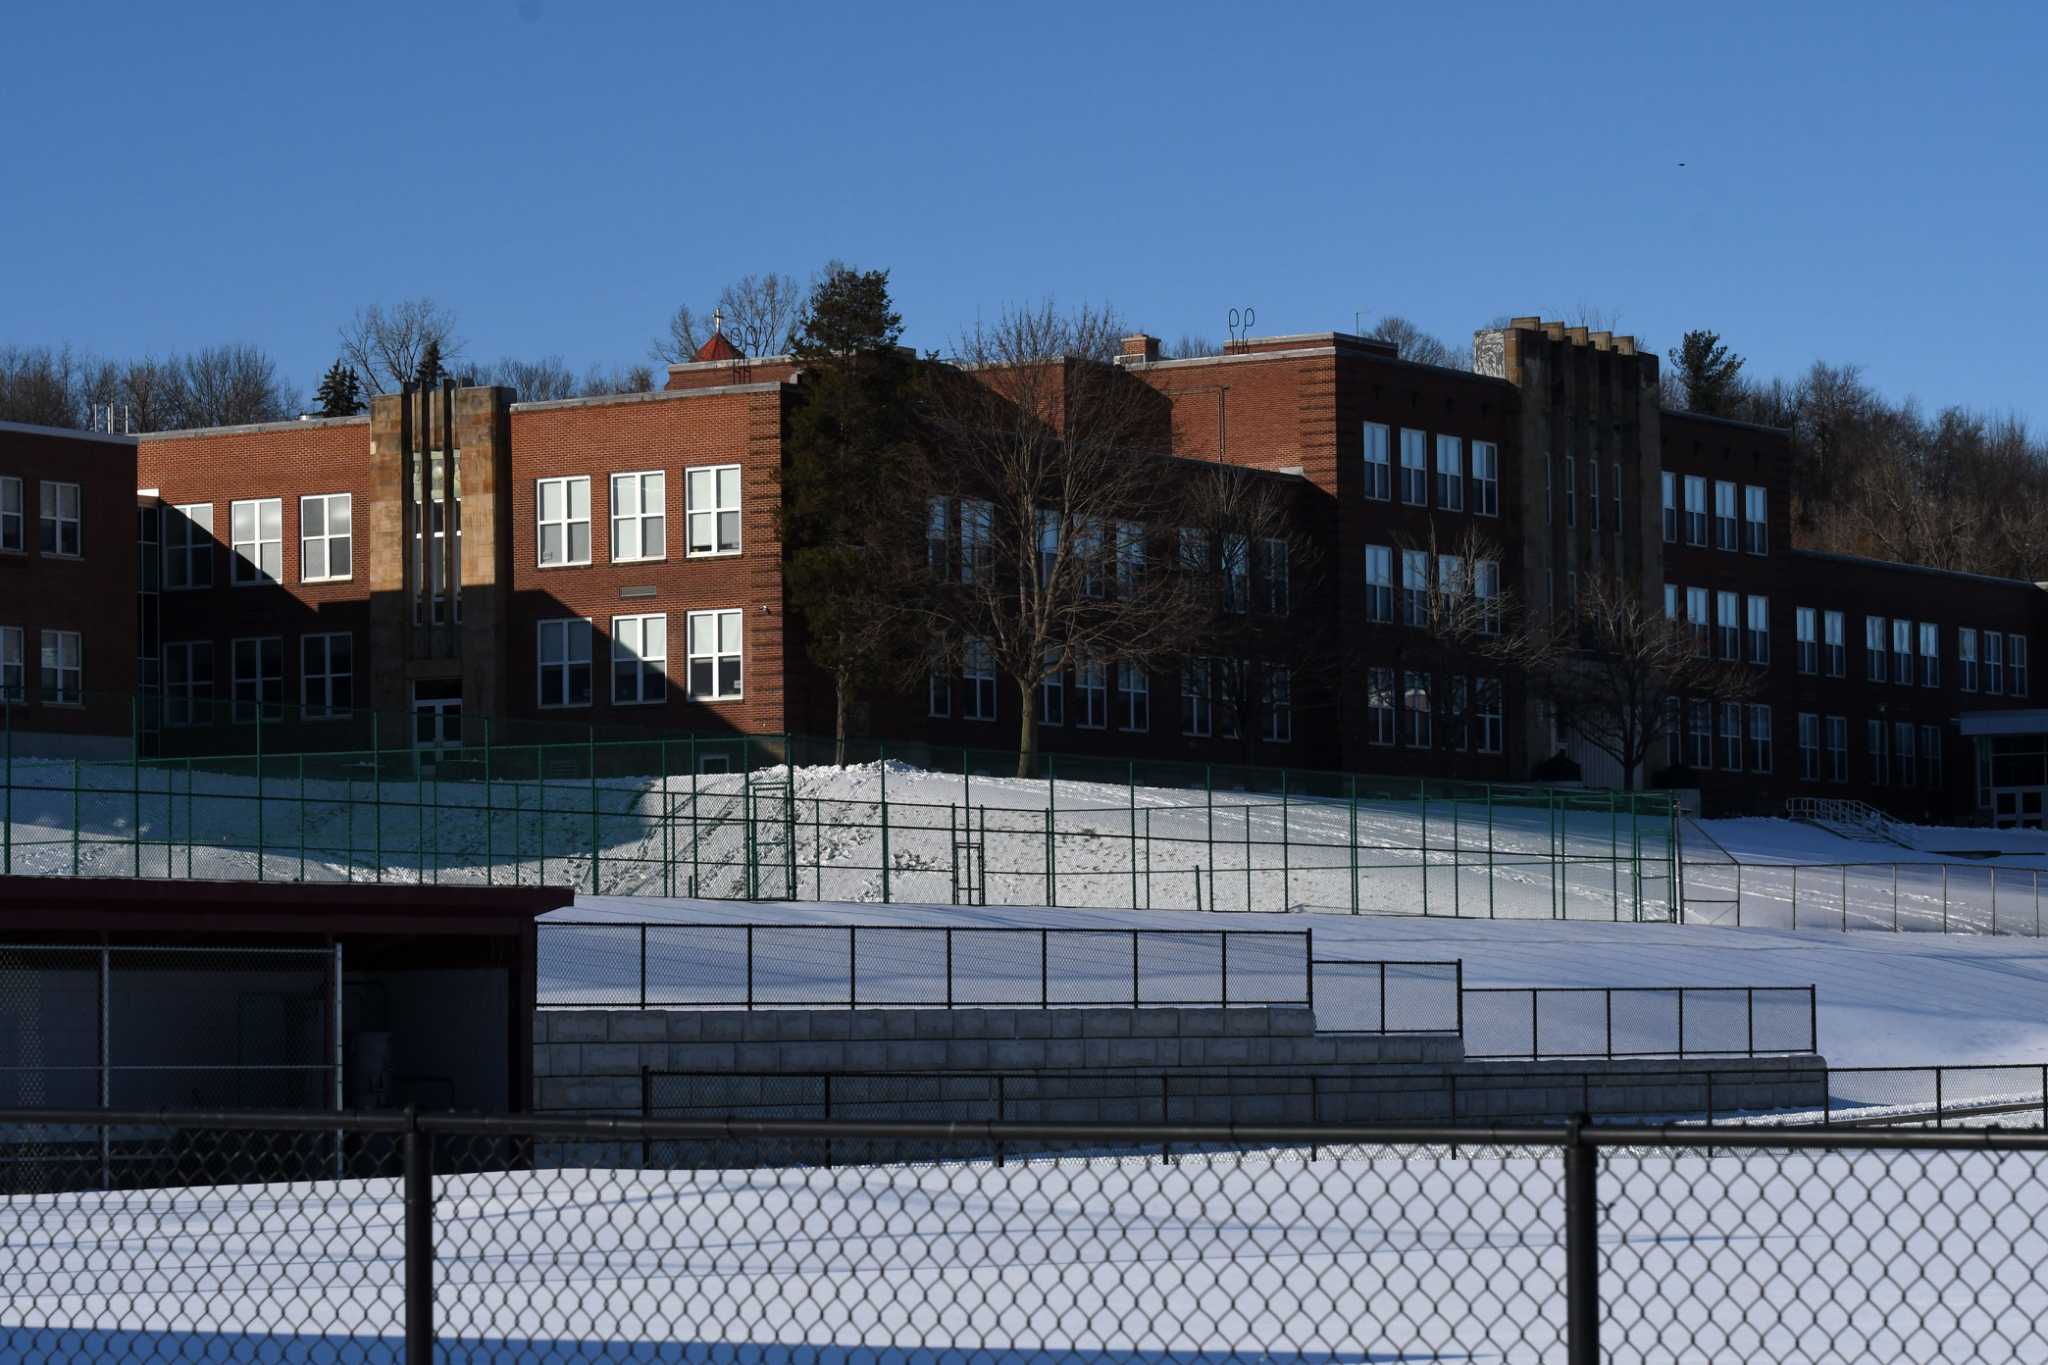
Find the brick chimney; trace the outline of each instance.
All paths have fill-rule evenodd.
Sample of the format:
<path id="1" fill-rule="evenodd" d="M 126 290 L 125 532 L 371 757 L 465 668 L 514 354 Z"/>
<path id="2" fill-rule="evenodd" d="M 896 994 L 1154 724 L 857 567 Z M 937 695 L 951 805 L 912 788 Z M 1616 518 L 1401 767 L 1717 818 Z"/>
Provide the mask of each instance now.
<path id="1" fill-rule="evenodd" d="M 1158 337 L 1141 332 L 1122 338 L 1122 357 L 1128 362 L 1155 362 L 1159 360 L 1161 343 Z"/>

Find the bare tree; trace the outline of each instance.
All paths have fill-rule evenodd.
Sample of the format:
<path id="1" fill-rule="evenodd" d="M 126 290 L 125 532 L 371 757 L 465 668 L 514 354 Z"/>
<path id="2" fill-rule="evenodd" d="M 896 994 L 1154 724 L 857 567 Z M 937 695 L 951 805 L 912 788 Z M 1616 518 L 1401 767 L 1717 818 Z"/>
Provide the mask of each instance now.
<path id="1" fill-rule="evenodd" d="M 1439 338 L 1425 332 L 1411 321 L 1398 315 L 1388 315 L 1377 321 L 1366 335 L 1372 338 L 1393 343 L 1401 359 L 1427 365 L 1446 366 L 1453 363 L 1455 356 L 1451 348 Z"/>
<path id="2" fill-rule="evenodd" d="M 1391 667 L 1402 707 L 1429 713 L 1429 749 L 1455 753 L 1473 747 L 1472 726 L 1490 701 L 1499 701 L 1504 675 L 1520 675 L 1538 655 L 1527 639 L 1530 628 L 1520 595 L 1506 585 L 1501 573 L 1506 556 L 1499 541 L 1478 525 L 1467 525 L 1453 535 L 1445 535 L 1433 519 L 1422 537 L 1397 536 L 1394 618 L 1406 627 L 1374 642 L 1372 655 L 1356 658 L 1358 665 Z M 1420 563 L 1420 581 L 1411 578 L 1411 566 Z"/>
<path id="3" fill-rule="evenodd" d="M 551 401 L 579 396 L 580 389 L 576 378 L 559 355 L 551 355 L 528 361 L 507 357 L 465 375 L 464 382 L 507 386 L 515 390 L 519 401 Z"/>
<path id="4" fill-rule="evenodd" d="M 84 391 L 89 365 L 68 348 L 7 346 L 0 347 L 0 420 L 47 426 L 78 427 L 87 424 L 89 399 Z"/>
<path id="5" fill-rule="evenodd" d="M 1222 348 L 1210 337 L 1183 332 L 1178 338 L 1165 344 L 1163 348 L 1163 359 L 1186 359 L 1210 357 L 1222 354 Z"/>
<path id="6" fill-rule="evenodd" d="M 453 371 L 462 368 L 456 363 L 464 352 L 464 342 L 455 335 L 456 315 L 431 299 L 422 297 L 400 302 L 387 311 L 377 303 L 358 310 L 351 320 L 338 329 L 343 358 L 359 372 L 371 392 L 396 392 L 415 378 L 430 346 L 437 344 L 442 364 Z"/>
<path id="7" fill-rule="evenodd" d="M 669 319 L 665 335 L 654 338 L 649 356 L 661 365 L 688 363 L 712 334 L 714 319 L 727 339 L 746 355 L 757 357 L 786 353 L 794 333 L 801 328 L 808 291 L 790 275 L 772 272 L 762 275 L 749 274 L 723 287 L 710 316 L 684 303 Z"/>
<path id="8" fill-rule="evenodd" d="M 587 397 L 650 392 L 655 388 L 654 372 L 644 363 L 606 370 L 594 365 L 587 371 L 581 382 L 581 395 Z"/>
<path id="9" fill-rule="evenodd" d="M 937 368 L 924 387 L 927 456 L 919 478 L 933 502 L 932 562 L 940 572 L 922 609 L 936 662 L 968 661 L 1007 681 L 1019 707 L 1018 775 L 1033 774 L 1038 744 L 1038 690 L 1045 679 L 1068 668 L 1121 666 L 1147 675 L 1183 650 L 1198 615 L 1186 580 L 1162 564 L 1159 551 L 1172 532 L 1172 511 L 1161 460 L 1171 442 L 1164 396 L 1113 364 L 1125 328 L 1113 311 L 1084 308 L 1066 313 L 1048 302 L 1034 308 L 1014 308 L 958 339 L 954 368 Z"/>
<path id="10" fill-rule="evenodd" d="M 226 426 L 288 419 L 299 409 L 299 397 L 277 375 L 274 361 L 257 347 L 244 344 L 228 344 L 195 351 L 175 360 L 182 393 L 181 424 L 188 427 Z"/>

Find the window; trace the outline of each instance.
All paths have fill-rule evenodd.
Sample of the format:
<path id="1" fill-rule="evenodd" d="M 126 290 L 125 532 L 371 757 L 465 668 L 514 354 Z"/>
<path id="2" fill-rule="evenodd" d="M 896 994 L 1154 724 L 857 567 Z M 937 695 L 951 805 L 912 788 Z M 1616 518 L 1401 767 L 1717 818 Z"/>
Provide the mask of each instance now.
<path id="1" fill-rule="evenodd" d="M 931 572 L 942 578 L 951 576 L 951 550 L 953 535 L 952 505 L 945 497 L 934 496 L 928 498 L 927 563 Z M 940 715 L 945 712 L 933 712 Z"/>
<path id="2" fill-rule="evenodd" d="M 1149 678 L 1142 667 L 1129 661 L 1118 664 L 1117 674 L 1119 714 L 1119 729 L 1128 732 L 1143 732 L 1149 729 Z"/>
<path id="3" fill-rule="evenodd" d="M 1478 515 L 1499 516 L 1498 447 L 1492 442 L 1473 441 L 1472 446 L 1473 511 Z"/>
<path id="4" fill-rule="evenodd" d="M 1400 499 L 1402 503 L 1415 506 L 1427 506 L 1426 435 L 1423 431 L 1403 429 L 1400 433 L 1401 483 Z"/>
<path id="5" fill-rule="evenodd" d="M 1941 729 L 1936 725 L 1920 725 L 1919 757 L 1923 784 L 1930 789 L 1939 789 L 1945 785 L 1942 760 Z"/>
<path id="6" fill-rule="evenodd" d="M 1717 655 L 1721 659 L 1735 662 L 1741 659 L 1740 595 L 1731 591 L 1721 591 L 1716 594 L 1716 617 Z"/>
<path id="7" fill-rule="evenodd" d="M 1115 524 L 1115 566 L 1116 588 L 1119 597 L 1128 599 L 1135 596 L 1145 571 L 1147 556 L 1145 528 L 1137 522 L 1120 521 Z M 1285 547 L 1283 542 L 1267 542 L 1281 544 L 1282 561 L 1280 568 L 1283 601 L 1285 597 Z"/>
<path id="8" fill-rule="evenodd" d="M 996 720 L 996 671 L 992 653 L 985 641 L 973 640 L 968 643 L 963 655 L 962 678 L 965 701 L 963 716 L 967 720 L 990 721 Z"/>
<path id="9" fill-rule="evenodd" d="M 1818 672 L 1819 654 L 1819 645 L 1817 637 L 1817 614 L 1814 608 L 1798 606 L 1795 610 L 1796 666 L 1798 673 L 1811 675 Z"/>
<path id="10" fill-rule="evenodd" d="M 40 483 L 41 525 L 41 549 L 44 554 L 75 557 L 82 553 L 80 484 L 45 480 Z"/>
<path id="11" fill-rule="evenodd" d="M 1181 528 L 1178 541 L 1178 558 L 1180 568 L 1187 573 L 1200 574 L 1209 572 L 1211 568 L 1208 537 L 1205 531 L 1193 528 Z"/>
<path id="12" fill-rule="evenodd" d="M 2028 640 L 2021 634 L 2009 634 L 2006 638 L 2007 644 L 2006 655 L 2009 668 L 2010 695 L 2017 697 L 2026 697 L 2029 691 L 2028 668 Z"/>
<path id="13" fill-rule="evenodd" d="M 1765 555 L 1768 551 L 1767 516 L 1767 490 L 1762 486 L 1745 485 L 1743 490 L 1744 504 L 1744 523 L 1743 532 L 1744 550 L 1751 555 Z"/>
<path id="14" fill-rule="evenodd" d="M 1402 583 L 1403 623 L 1412 626 L 1426 625 L 1428 606 L 1428 557 L 1425 551 L 1403 550 L 1402 555 Z"/>
<path id="15" fill-rule="evenodd" d="M 1939 642 L 1939 629 L 1934 623 L 1921 622 L 1918 629 L 1920 664 L 1920 684 L 1924 687 L 1938 687 L 1940 683 Z"/>
<path id="16" fill-rule="evenodd" d="M 0 704 L 17 704 L 25 701 L 25 644 L 23 627 L 0 627 Z"/>
<path id="17" fill-rule="evenodd" d="M 993 569 L 993 505 L 988 501 L 977 499 L 960 499 L 959 526 L 961 549 L 960 578 L 962 582 L 974 582 L 979 577 L 986 577 Z"/>
<path id="18" fill-rule="evenodd" d="M 1289 547 L 1285 539 L 1267 538 L 1261 541 L 1261 582 L 1265 613 L 1275 616 L 1286 616 L 1290 606 Z"/>
<path id="19" fill-rule="evenodd" d="M 417 624 L 430 616 L 434 623 L 460 618 L 462 507 L 459 451 L 444 459 L 442 452 L 432 452 L 427 460 L 415 462 L 414 486 L 405 513 L 411 534 L 413 618 Z M 453 494 L 451 526 L 450 488 Z"/>
<path id="20" fill-rule="evenodd" d="M 536 480 L 538 564 L 542 567 L 590 564 L 591 560 L 590 483 L 589 477 L 560 477 Z"/>
<path id="21" fill-rule="evenodd" d="M 1368 670 L 1368 716 L 1367 735 L 1369 744 L 1385 746 L 1394 744 L 1396 729 L 1395 674 L 1393 669 L 1376 667 Z"/>
<path id="22" fill-rule="evenodd" d="M 1483 753 L 1499 753 L 1504 751 L 1504 704 L 1501 680 L 1497 678 L 1479 678 L 1474 683 L 1478 724 L 1478 750 Z"/>
<path id="23" fill-rule="evenodd" d="M 78 631 L 46 630 L 41 631 L 41 699 L 46 703 L 69 705 L 82 704 L 82 637 Z"/>
<path id="24" fill-rule="evenodd" d="M 1474 591 L 1479 607 L 1479 632 L 1488 635 L 1498 635 L 1502 628 L 1500 601 L 1500 568 L 1498 560 L 1481 560 L 1476 562 L 1474 576 Z"/>
<path id="25" fill-rule="evenodd" d="M 1688 709 L 1688 765 L 1696 769 L 1707 770 L 1712 767 L 1712 703 L 1704 699 L 1690 702 Z"/>
<path id="26" fill-rule="evenodd" d="M 1887 728 L 1884 721 L 1870 718 L 1866 723 L 1866 734 L 1869 764 L 1869 782 L 1877 787 L 1889 784 L 1889 767 L 1887 759 Z"/>
<path id="27" fill-rule="evenodd" d="M 1064 671 L 1060 665 L 1058 650 L 1052 650 L 1046 656 L 1046 671 L 1039 684 L 1039 723 L 1043 726 L 1063 726 L 1065 718 L 1065 700 Z"/>
<path id="28" fill-rule="evenodd" d="M 165 724 L 172 726 L 189 726 L 209 721 L 213 681 L 213 649 L 210 641 L 168 643 L 163 650 L 163 672 L 165 687 Z"/>
<path id="29" fill-rule="evenodd" d="M 1436 604 L 1439 610 L 1449 617 L 1461 611 L 1468 589 L 1464 561 L 1456 555 L 1439 555 L 1437 561 L 1439 600 Z"/>
<path id="30" fill-rule="evenodd" d="M 950 675 L 942 666 L 934 665 L 928 672 L 928 714 L 933 717 L 944 718 L 951 715 L 951 686 Z"/>
<path id="31" fill-rule="evenodd" d="M 1686 589 L 1687 621 L 1691 628 L 1697 652 L 1704 657 L 1710 654 L 1710 631 L 1708 611 L 1709 593 L 1705 587 L 1690 587 Z"/>
<path id="32" fill-rule="evenodd" d="M 1771 707 L 1766 704 L 1752 704 L 1747 707 L 1749 722 L 1749 764 L 1751 772 L 1768 774 L 1773 771 L 1773 736 Z"/>
<path id="33" fill-rule="evenodd" d="M 1846 677 L 1845 617 L 1841 611 L 1825 611 L 1823 616 L 1825 675 L 1834 678 Z"/>
<path id="34" fill-rule="evenodd" d="M 1544 512 L 1546 525 L 1552 524 L 1554 520 L 1553 493 L 1553 457 L 1547 454 L 1544 458 Z"/>
<path id="35" fill-rule="evenodd" d="M 233 552 L 231 582 L 237 586 L 280 582 L 282 574 L 281 499 L 268 499 L 231 502 L 231 546 Z"/>
<path id="36" fill-rule="evenodd" d="M 657 560 L 665 557 L 665 474 L 660 471 L 613 474 L 610 481 L 611 499 L 611 537 L 610 558 L 615 562 Z"/>
<path id="37" fill-rule="evenodd" d="M 164 586 L 166 590 L 186 590 L 212 587 L 213 579 L 213 508 L 210 502 L 171 507 L 164 516 Z"/>
<path id="38" fill-rule="evenodd" d="M 666 617 L 660 614 L 617 616 L 612 617 L 612 702 L 617 705 L 645 704 L 664 701 L 666 696 Z"/>
<path id="39" fill-rule="evenodd" d="M 1994 631 L 1984 631 L 1983 636 L 1986 691 L 1995 695 L 2004 693 L 2006 689 L 2004 672 L 2003 635 Z"/>
<path id="40" fill-rule="evenodd" d="M 1734 552 L 1738 547 L 1736 513 L 1736 485 L 1733 481 L 1716 480 L 1714 486 L 1714 516 L 1716 549 Z"/>
<path id="41" fill-rule="evenodd" d="M 592 702 L 592 622 L 583 619 L 569 618 L 537 622 L 537 687 L 538 705 L 543 708 L 587 707 Z"/>
<path id="42" fill-rule="evenodd" d="M 1681 723 L 1682 703 L 1678 697 L 1666 696 L 1663 709 L 1663 738 L 1665 762 L 1674 766 L 1682 762 L 1681 735 Z"/>
<path id="43" fill-rule="evenodd" d="M 282 640 L 278 637 L 236 639 L 231 644 L 232 715 L 236 723 L 248 723 L 260 718 L 273 719 L 280 715 L 283 701 Z"/>
<path id="44" fill-rule="evenodd" d="M 306 496 L 300 498 L 301 542 L 301 581 L 306 582 L 346 580 L 352 576 L 352 494 L 330 494 Z"/>
<path id="45" fill-rule="evenodd" d="M 1741 703 L 1725 702 L 1720 705 L 1720 727 L 1719 732 L 1722 767 L 1730 772 L 1740 772 L 1744 766 L 1743 730 L 1744 708 Z"/>
<path id="46" fill-rule="evenodd" d="M 689 468 L 685 470 L 687 557 L 738 554 L 741 549 L 741 473 L 738 465 Z"/>
<path id="47" fill-rule="evenodd" d="M 1389 430 L 1385 424 L 1366 423 L 1363 430 L 1364 440 L 1364 495 L 1367 499 L 1384 501 L 1390 499 L 1391 485 Z"/>
<path id="48" fill-rule="evenodd" d="M 1600 479 L 1597 460 L 1589 459 L 1587 467 L 1588 477 L 1589 528 L 1596 533 L 1601 529 Z"/>
<path id="49" fill-rule="evenodd" d="M 1746 621 L 1748 656 L 1750 663 L 1760 666 L 1769 666 L 1770 660 L 1769 602 L 1765 596 L 1749 595 L 1746 601 Z"/>
<path id="50" fill-rule="evenodd" d="M 1888 670 L 1886 658 L 1886 621 L 1882 616 L 1866 616 L 1866 681 L 1882 683 L 1887 680 Z"/>
<path id="51" fill-rule="evenodd" d="M 1899 721 L 1893 724 L 1894 752 L 1896 763 L 1896 779 L 1899 785 L 1910 788 L 1919 785 L 1916 760 L 1915 727 L 1911 722 Z"/>
<path id="52" fill-rule="evenodd" d="M 1895 618 L 1892 622 L 1892 681 L 1899 685 L 1911 685 L 1914 671 L 1913 658 L 1914 633 L 1912 621 Z"/>
<path id="53" fill-rule="evenodd" d="M 1075 671 L 1076 687 L 1080 702 L 1079 725 L 1085 728 L 1104 728 L 1107 724 L 1107 676 L 1106 665 L 1099 661 L 1078 664 Z"/>
<path id="54" fill-rule="evenodd" d="M 1564 500 L 1565 524 L 1568 529 L 1577 525 L 1576 511 L 1576 464 L 1575 457 L 1568 455 L 1564 459 Z"/>
<path id="55" fill-rule="evenodd" d="M 1251 600 L 1251 582 L 1250 550 L 1248 538 L 1238 534 L 1226 534 L 1222 539 L 1223 602 L 1225 611 L 1234 614 L 1249 613 Z"/>
<path id="56" fill-rule="evenodd" d="M 1263 665 L 1263 684 L 1262 733 L 1265 741 L 1271 743 L 1290 743 L 1292 739 L 1291 675 L 1284 664 L 1268 663 Z"/>
<path id="57" fill-rule="evenodd" d="M 1050 586 L 1057 570 L 1060 536 L 1060 520 L 1052 510 L 1040 508 L 1036 512 L 1037 545 L 1038 549 L 1037 580 L 1041 587 Z"/>
<path id="58" fill-rule="evenodd" d="M 1201 737 L 1211 735 L 1213 724 L 1213 700 L 1210 690 L 1210 661 L 1206 659 L 1190 659 L 1183 662 L 1181 678 L 1181 734 Z"/>
<path id="59" fill-rule="evenodd" d="M 1679 587 L 1667 582 L 1664 586 L 1664 615 L 1667 620 L 1675 622 L 1678 618 Z"/>
<path id="60" fill-rule="evenodd" d="M 1976 692 L 1978 688 L 1978 663 L 1977 654 L 1978 632 L 1970 628 L 1958 628 L 1957 634 L 1960 687 L 1965 692 Z"/>
<path id="61" fill-rule="evenodd" d="M 1463 444 L 1461 438 L 1439 434 L 1436 439 L 1436 472 L 1437 504 L 1441 510 L 1458 511 L 1463 509 Z"/>
<path id="62" fill-rule="evenodd" d="M 1663 539 L 1666 544 L 1677 543 L 1678 536 L 1677 475 L 1668 471 L 1661 474 L 1662 517 Z"/>
<path id="63" fill-rule="evenodd" d="M 1617 461 L 1612 466 L 1611 490 L 1612 506 L 1612 526 L 1617 538 L 1617 546 L 1623 529 L 1623 485 L 1621 464 Z"/>
<path id="64" fill-rule="evenodd" d="M 697 700 L 730 700 L 742 697 L 742 652 L 743 612 L 738 609 L 688 612 L 686 627 L 688 696 Z"/>
<path id="65" fill-rule="evenodd" d="M 1704 547 L 1706 543 L 1706 529 L 1707 521 L 1705 505 L 1705 480 L 1703 476 L 1689 475 L 1684 477 L 1685 543 L 1690 546 Z"/>
<path id="66" fill-rule="evenodd" d="M 1799 773 L 1802 780 L 1811 782 L 1819 780 L 1820 768 L 1820 717 L 1814 713 L 1800 713 L 1797 718 L 1799 754 Z"/>
<path id="67" fill-rule="evenodd" d="M 0 476 L 0 551 L 21 551 L 25 549 L 24 531 L 23 480 L 15 476 Z"/>
<path id="68" fill-rule="evenodd" d="M 1420 672 L 1406 672 L 1403 676 L 1403 691 L 1402 700 L 1405 723 L 1404 743 L 1411 748 L 1426 749 L 1432 746 L 1431 703 L 1428 674 Z"/>
<path id="69" fill-rule="evenodd" d="M 1372 622 L 1390 622 L 1393 618 L 1392 549 L 1386 546 L 1368 545 L 1365 550 L 1366 572 L 1366 618 Z"/>
<path id="70" fill-rule="evenodd" d="M 1449 690 L 1445 712 L 1448 748 L 1461 752 L 1468 749 L 1472 730 L 1468 679 L 1460 674 L 1448 678 Z"/>
<path id="71" fill-rule="evenodd" d="M 309 719 L 345 717 L 353 708 L 352 669 L 352 637 L 346 633 L 304 635 L 301 640 L 301 705 L 304 716 Z"/>
<path id="72" fill-rule="evenodd" d="M 1846 717 L 1831 715 L 1826 717 L 1824 734 L 1827 756 L 1827 770 L 1828 780 L 1841 784 L 1848 780 L 1848 722 Z"/>

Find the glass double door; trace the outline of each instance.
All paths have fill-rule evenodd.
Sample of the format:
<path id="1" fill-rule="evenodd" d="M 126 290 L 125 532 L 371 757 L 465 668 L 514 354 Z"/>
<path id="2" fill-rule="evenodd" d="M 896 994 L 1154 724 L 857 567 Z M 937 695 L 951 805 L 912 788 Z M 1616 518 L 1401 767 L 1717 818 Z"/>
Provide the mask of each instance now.
<path id="1" fill-rule="evenodd" d="M 461 747 L 462 741 L 462 700 L 460 680 L 454 679 L 416 680 L 413 685 L 414 745 L 420 751 L 438 752 Z"/>

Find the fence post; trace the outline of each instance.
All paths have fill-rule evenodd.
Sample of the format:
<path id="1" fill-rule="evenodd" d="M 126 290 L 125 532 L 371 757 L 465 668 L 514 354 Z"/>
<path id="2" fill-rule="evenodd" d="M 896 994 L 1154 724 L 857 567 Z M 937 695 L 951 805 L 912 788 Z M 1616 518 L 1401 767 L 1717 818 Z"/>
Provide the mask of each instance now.
<path id="1" fill-rule="evenodd" d="M 1042 927 L 1040 931 L 1041 941 L 1041 1008 L 1049 1008 L 1049 931 Z"/>
<path id="2" fill-rule="evenodd" d="M 1141 989 L 1139 959 L 1140 946 L 1139 931 L 1135 929 L 1131 931 L 1131 949 L 1132 955 L 1131 976 L 1132 990 L 1131 1003 L 1134 1008 L 1139 1005 Z"/>
<path id="3" fill-rule="evenodd" d="M 1456 998 L 1455 1004 L 1456 1014 L 1456 1031 L 1462 1043 L 1464 1030 L 1463 983 L 1462 958 L 1454 961 L 1454 979 Z"/>
<path id="4" fill-rule="evenodd" d="M 1818 1052 L 1817 1026 L 1817 983 L 1809 985 L 1809 1040 L 1810 1050 Z"/>
<path id="5" fill-rule="evenodd" d="M 1685 989 L 1681 986 L 1678 990 L 1678 1007 L 1677 1011 L 1678 1033 L 1678 1055 L 1682 1058 L 1685 1054 L 1684 1008 L 1685 1000 Z"/>
<path id="6" fill-rule="evenodd" d="M 1948 916 L 1949 899 L 1947 864 L 1943 862 L 1941 866 L 1942 880 L 1942 934 L 1949 933 Z"/>
<path id="7" fill-rule="evenodd" d="M 1386 989 L 1387 975 L 1387 963 L 1383 960 L 1378 964 L 1379 980 L 1379 1034 L 1383 1036 L 1387 1033 L 1387 993 Z"/>
<path id="8" fill-rule="evenodd" d="M 1581 1112 L 1569 1121 L 1564 1152 L 1567 1355 L 1568 1365 L 1597 1365 L 1600 1360 L 1600 1340 L 1597 1229 L 1597 1150 L 1583 1138 L 1589 1116 Z"/>
<path id="9" fill-rule="evenodd" d="M 750 923 L 745 927 L 745 1008 L 750 1012 L 754 1006 L 754 941 L 755 937 L 754 925 Z"/>
<path id="10" fill-rule="evenodd" d="M 1747 1056 L 1754 1057 L 1756 1053 L 1755 1038 L 1754 987 L 1745 987 L 1746 1022 L 1747 1026 Z"/>
<path id="11" fill-rule="evenodd" d="M 1538 988 L 1530 988 L 1529 993 L 1531 1016 L 1531 1047 L 1529 1056 L 1532 1061 L 1540 1056 L 1539 1033 L 1540 1023 L 1538 1007 L 1539 993 Z"/>
<path id="12" fill-rule="evenodd" d="M 1991 934 L 1994 938 L 1997 934 L 1996 866 L 1988 868 L 1989 876 L 1990 903 L 1991 915 Z"/>
<path id="13" fill-rule="evenodd" d="M 643 921 L 638 927 L 639 971 L 639 1008 L 644 1011 L 647 1007 L 648 924 Z"/>
<path id="14" fill-rule="evenodd" d="M 1228 985 L 1228 952 L 1229 930 L 1219 932 L 1219 975 L 1221 1006 L 1227 1009 L 1229 1004 Z"/>
<path id="15" fill-rule="evenodd" d="M 1348 848 L 1350 871 L 1350 910 L 1354 916 L 1360 912 L 1358 878 L 1359 874 L 1358 855 L 1357 798 L 1357 779 L 1354 774 L 1349 780 L 1349 835 Z"/>
<path id="16" fill-rule="evenodd" d="M 879 797 L 881 826 L 880 836 L 881 858 L 881 884 L 883 904 L 891 903 L 891 867 L 887 786 L 887 769 L 886 744 L 878 745 L 878 771 L 880 779 Z"/>
<path id="17" fill-rule="evenodd" d="M 1135 803 L 1135 760 L 1127 760 L 1127 785 L 1130 843 L 1129 849 L 1131 904 L 1134 909 L 1138 907 L 1137 810 Z M 1135 993 L 1133 1003 L 1137 1003 Z"/>
<path id="18" fill-rule="evenodd" d="M 421 1133 L 414 1110 L 408 1108 L 402 1142 L 404 1201 L 404 1326 L 407 1362 L 431 1362 L 435 1338 L 433 1269 L 434 1261 L 432 1200 L 433 1160 L 431 1134 Z"/>
<path id="19" fill-rule="evenodd" d="M 847 925 L 849 943 L 848 950 L 849 1008 L 857 1008 L 857 997 L 858 977 L 857 973 L 858 955 L 858 925 Z"/>
<path id="20" fill-rule="evenodd" d="M 1313 1012 L 1315 1002 L 1314 995 L 1314 963 L 1313 928 L 1304 931 L 1305 935 L 1304 949 L 1305 953 L 1305 1001 L 1309 1009 Z"/>
<path id="21" fill-rule="evenodd" d="M 1606 1055 L 1609 1060 L 1614 1058 L 1613 1041 L 1613 1021 L 1612 1014 L 1613 990 L 1610 988 L 1603 991 L 1605 1019 L 1606 1049 Z"/>

